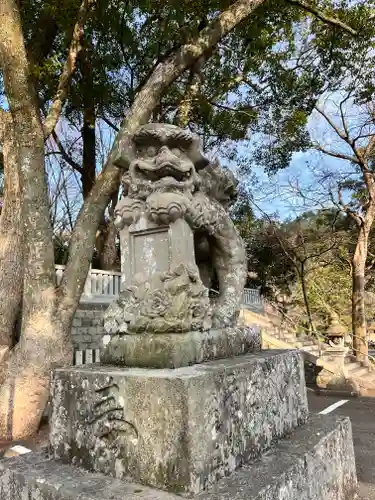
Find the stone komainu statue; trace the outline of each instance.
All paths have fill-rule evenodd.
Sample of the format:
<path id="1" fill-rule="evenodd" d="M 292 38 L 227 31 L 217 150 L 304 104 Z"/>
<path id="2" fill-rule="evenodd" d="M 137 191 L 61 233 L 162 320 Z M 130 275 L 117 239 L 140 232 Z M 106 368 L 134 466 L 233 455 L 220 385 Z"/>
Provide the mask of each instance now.
<path id="1" fill-rule="evenodd" d="M 201 154 L 199 140 L 193 133 L 172 125 L 151 123 L 140 128 L 133 138 L 130 150 L 121 153 L 115 163 L 125 171 L 122 179 L 123 193 L 115 211 L 117 228 L 121 231 L 124 226 L 131 226 L 140 216 L 141 211 L 145 212 L 150 221 L 159 225 L 167 225 L 179 219 L 184 219 L 194 233 L 195 261 L 200 275 L 194 278 L 194 270 L 186 271 L 179 269 L 172 271 L 174 283 L 180 283 L 185 272 L 185 280 L 192 284 L 189 297 L 193 305 L 200 301 L 201 306 L 208 303 L 208 291 L 214 282 L 218 284 L 218 292 L 206 308 L 211 308 L 210 321 L 195 321 L 196 329 L 205 329 L 212 327 L 233 326 L 236 322 L 241 303 L 246 277 L 246 257 L 243 243 L 228 213 L 229 206 L 235 201 L 237 193 L 236 189 L 237 183 L 232 173 L 217 162 L 211 163 Z M 112 320 L 116 315 L 115 308 L 134 307 L 141 284 L 129 288 L 122 293 L 126 300 L 120 299 L 106 314 L 105 326 L 107 331 L 115 333 Z M 160 318 L 155 319 L 154 325 L 159 321 L 160 325 L 159 332 L 167 331 L 164 323 L 160 323 Z M 176 294 L 181 292 L 182 288 L 169 286 L 169 290 L 176 290 Z M 171 283 L 170 273 L 163 280 Z M 138 321 L 138 333 L 144 323 Z M 181 310 L 176 316 L 181 315 Z"/>

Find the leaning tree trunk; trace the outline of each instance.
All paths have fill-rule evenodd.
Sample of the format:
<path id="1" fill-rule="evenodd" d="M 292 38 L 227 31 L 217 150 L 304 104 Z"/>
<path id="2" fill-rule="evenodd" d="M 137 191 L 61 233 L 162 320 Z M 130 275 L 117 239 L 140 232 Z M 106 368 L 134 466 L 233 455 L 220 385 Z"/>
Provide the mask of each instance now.
<path id="1" fill-rule="evenodd" d="M 109 220 L 105 221 L 105 226 L 102 233 L 102 245 L 99 257 L 101 269 L 106 270 L 115 270 L 118 253 L 116 242 L 117 236 L 117 230 L 114 223 L 115 215 L 115 208 L 117 204 L 119 193 L 119 188 L 111 195 L 111 201 L 108 207 L 109 215 Z"/>
<path id="2" fill-rule="evenodd" d="M 10 110 L 14 143 L 12 147 L 16 158 L 21 183 L 22 219 L 25 250 L 24 255 L 23 306 L 21 337 L 16 347 L 12 349 L 3 366 L 3 382 L 0 388 L 0 439 L 21 439 L 36 432 L 48 397 L 49 373 L 54 366 L 63 364 L 71 361 L 71 349 L 68 336 L 56 320 L 56 304 L 54 256 L 49 208 L 49 202 L 44 161 L 44 139 L 36 92 L 32 86 L 21 26 L 21 22 L 17 6 L 14 0 L 0 0 L 0 16 L 2 23 L 0 34 L 0 50 L 5 88 Z"/>
<path id="3" fill-rule="evenodd" d="M 365 309 L 365 269 L 367 256 L 368 238 L 369 231 L 363 224 L 359 229 L 359 233 L 355 250 L 352 260 L 352 266 L 353 270 L 352 277 L 352 319 L 353 341 L 353 347 L 355 355 L 358 361 L 366 363 L 368 359 L 367 329 Z"/>
<path id="4" fill-rule="evenodd" d="M 100 255 L 100 263 L 101 269 L 106 270 L 115 270 L 116 263 L 117 259 L 117 245 L 116 247 L 117 230 L 112 219 L 107 222 L 107 224 L 103 235 L 104 241 L 102 251 Z"/>
<path id="5" fill-rule="evenodd" d="M 0 386 L 2 381 L 1 366 L 1 361 L 13 346 L 14 342 L 14 331 L 17 317 L 19 313 L 22 294 L 23 272 L 23 243 L 21 219 L 21 190 L 14 144 L 12 140 L 12 125 L 9 113 L 4 114 L 5 124 L 2 142 L 4 165 L 4 200 L 0 220 Z"/>

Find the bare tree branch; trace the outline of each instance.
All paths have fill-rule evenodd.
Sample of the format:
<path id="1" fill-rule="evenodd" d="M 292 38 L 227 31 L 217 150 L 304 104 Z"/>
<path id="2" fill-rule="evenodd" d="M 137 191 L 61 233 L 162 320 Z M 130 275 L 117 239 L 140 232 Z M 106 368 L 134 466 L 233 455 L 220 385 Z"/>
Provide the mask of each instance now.
<path id="1" fill-rule="evenodd" d="M 100 118 L 111 128 L 117 132 L 119 132 L 119 127 L 117 126 L 105 116 L 103 114 Z"/>
<path id="2" fill-rule="evenodd" d="M 344 112 L 343 106 L 350 98 L 352 94 L 352 89 L 343 100 L 342 99 L 339 105 L 341 119 L 345 133 L 345 135 L 349 140 L 350 135 L 349 134 L 349 130 L 346 118 Z"/>
<path id="3" fill-rule="evenodd" d="M 375 132 L 369 139 L 369 141 L 367 146 L 365 149 L 365 157 L 368 159 L 371 155 L 375 146 Z M 371 111 L 371 116 L 374 117 L 375 115 L 375 108 L 373 107 Z"/>
<path id="4" fill-rule="evenodd" d="M 350 209 L 343 199 L 343 195 L 341 186 L 338 186 L 337 195 L 338 193 L 338 202 L 335 198 L 331 189 L 329 192 L 332 203 L 339 208 L 339 210 L 345 213 L 353 219 L 357 225 L 357 226 L 361 226 L 362 225 L 364 221 L 362 217 L 357 213 Z"/>
<path id="5" fill-rule="evenodd" d="M 83 168 L 76 162 L 71 157 L 66 151 L 59 138 L 55 130 L 52 130 L 52 135 L 55 142 L 63 159 L 75 170 L 79 172 L 81 175 L 83 172 Z"/>
<path id="6" fill-rule="evenodd" d="M 322 115 L 331 127 L 337 134 L 340 138 L 347 142 L 350 140 L 348 136 L 348 135 L 340 130 L 329 117 L 322 109 L 317 106 L 315 106 L 315 110 L 321 115 Z"/>
<path id="7" fill-rule="evenodd" d="M 65 63 L 64 68 L 60 76 L 57 90 L 49 111 L 43 126 L 43 131 L 46 138 L 52 133 L 58 121 L 67 96 L 72 76 L 76 68 L 77 59 L 78 55 L 82 48 L 81 43 L 81 38 L 85 23 L 89 13 L 96 0 L 83 0 L 79 10 L 77 22 L 74 27 L 71 41 L 66 62 Z"/>
<path id="8" fill-rule="evenodd" d="M 254 116 L 252 114 L 247 111 L 246 111 L 243 109 L 238 109 L 218 103 L 217 103 L 210 101 L 209 100 L 209 104 L 211 104 L 211 106 L 216 107 L 220 109 L 226 110 L 235 113 L 240 113 L 245 115 L 251 118 Z M 256 109 L 255 107 L 252 109 Z"/>
<path id="9" fill-rule="evenodd" d="M 357 35 L 358 32 L 339 19 L 335 17 L 330 16 L 326 14 L 317 8 L 308 3 L 307 3 L 302 0 L 286 0 L 287 3 L 298 6 L 310 13 L 325 23 L 338 27 L 342 29 L 352 35 Z"/>
<path id="10" fill-rule="evenodd" d="M 314 148 L 323 153 L 336 158 L 345 160 L 359 164 L 360 164 L 360 161 L 356 157 L 342 153 L 337 152 L 328 150 L 321 146 L 317 144 L 313 146 L 315 147 Z"/>

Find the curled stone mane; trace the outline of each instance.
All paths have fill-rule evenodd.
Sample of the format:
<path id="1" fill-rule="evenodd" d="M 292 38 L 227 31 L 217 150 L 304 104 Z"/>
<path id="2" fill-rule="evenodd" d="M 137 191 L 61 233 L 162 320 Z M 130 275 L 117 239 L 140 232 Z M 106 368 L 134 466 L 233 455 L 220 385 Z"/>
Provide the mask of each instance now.
<path id="1" fill-rule="evenodd" d="M 187 130 L 182 130 L 178 127 L 174 125 L 170 124 L 155 124 L 151 123 L 141 127 L 134 135 L 134 141 L 136 142 L 142 139 L 146 139 L 152 136 L 158 139 L 162 140 L 166 135 L 171 136 L 177 141 L 189 142 L 199 149 L 199 139 L 196 135 L 191 132 Z"/>
<path id="2" fill-rule="evenodd" d="M 209 197 L 217 201 L 227 208 L 237 200 L 238 192 L 237 188 L 238 182 L 233 173 L 229 168 L 221 166 L 217 159 L 209 164 L 206 168 L 200 171 L 201 184 L 200 189 Z"/>

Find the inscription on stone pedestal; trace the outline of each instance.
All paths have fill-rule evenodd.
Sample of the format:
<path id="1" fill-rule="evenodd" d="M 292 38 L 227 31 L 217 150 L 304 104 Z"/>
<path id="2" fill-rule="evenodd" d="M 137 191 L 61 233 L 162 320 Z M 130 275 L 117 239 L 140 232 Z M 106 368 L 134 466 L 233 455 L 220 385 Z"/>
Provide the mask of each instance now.
<path id="1" fill-rule="evenodd" d="M 142 273 L 146 278 L 151 277 L 157 272 L 166 272 L 169 267 L 169 243 L 168 228 L 162 228 L 131 234 L 132 259 L 134 267 L 134 274 Z"/>
<path id="2" fill-rule="evenodd" d="M 119 386 L 114 382 L 111 376 L 107 384 L 94 391 L 97 396 L 97 400 L 93 404 L 89 411 L 84 417 L 87 424 L 92 429 L 93 435 L 103 441 L 103 445 L 109 448 L 118 445 L 121 438 L 132 434 L 133 439 L 138 440 L 138 431 L 132 423 L 126 420 L 123 405 L 120 400 L 119 395 Z"/>

